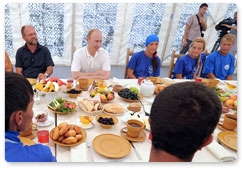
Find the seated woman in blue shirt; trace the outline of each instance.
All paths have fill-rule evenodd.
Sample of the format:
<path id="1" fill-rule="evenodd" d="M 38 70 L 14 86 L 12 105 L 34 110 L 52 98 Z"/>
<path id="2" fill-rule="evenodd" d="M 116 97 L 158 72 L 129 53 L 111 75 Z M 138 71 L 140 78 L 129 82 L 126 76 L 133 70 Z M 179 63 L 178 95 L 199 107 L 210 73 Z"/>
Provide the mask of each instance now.
<path id="1" fill-rule="evenodd" d="M 8 162 L 56 162 L 56 158 L 53 156 L 51 151 L 49 147 L 45 145 L 39 144 L 32 145 L 28 146 L 24 146 L 20 140 L 18 136 L 20 131 L 24 131 L 28 130 L 33 118 L 33 112 L 32 108 L 34 103 L 33 96 L 33 90 L 28 80 L 24 77 L 16 73 L 12 72 L 5 72 L 5 160 Z"/>
<path id="2" fill-rule="evenodd" d="M 160 68 L 161 62 L 160 58 L 156 55 L 159 42 L 159 38 L 154 33 L 146 38 L 146 50 L 135 53 L 131 58 L 127 66 L 127 74 L 128 78 L 133 79 L 141 77 L 145 78 L 151 76 L 156 76 L 156 77 L 160 75 Z"/>
<path id="3" fill-rule="evenodd" d="M 172 78 L 176 78 L 176 79 L 193 79 L 194 74 L 197 68 L 198 57 L 200 56 L 200 54 L 202 54 L 202 57 L 200 58 L 200 61 L 198 66 L 200 66 L 200 63 L 202 63 L 202 60 L 204 60 L 206 58 L 206 55 L 202 54 L 203 51 L 204 51 L 206 44 L 205 40 L 201 37 L 196 38 L 190 45 L 187 55 L 187 54 L 181 57 L 176 63 L 173 73 L 173 77 Z"/>

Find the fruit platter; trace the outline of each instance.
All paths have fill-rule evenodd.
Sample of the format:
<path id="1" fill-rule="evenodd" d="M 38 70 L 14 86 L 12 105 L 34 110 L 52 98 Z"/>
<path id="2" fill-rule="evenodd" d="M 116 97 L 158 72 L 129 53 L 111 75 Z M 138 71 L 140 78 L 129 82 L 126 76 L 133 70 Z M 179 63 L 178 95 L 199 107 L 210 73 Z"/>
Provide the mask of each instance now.
<path id="1" fill-rule="evenodd" d="M 40 82 L 33 86 L 34 90 L 37 90 L 40 94 L 44 94 L 53 92 L 57 92 L 60 91 L 63 86 L 67 86 L 65 85 L 67 84 L 58 78 L 52 77 L 50 78 L 41 80 Z"/>
<path id="2" fill-rule="evenodd" d="M 48 108 L 55 113 L 60 114 L 69 114 L 75 111 L 76 109 L 76 103 L 74 102 L 69 101 L 64 99 L 60 97 L 61 98 L 57 98 L 55 99 L 50 103 L 48 104 Z"/>
<path id="3" fill-rule="evenodd" d="M 213 88 L 219 97 L 220 100 L 225 107 L 235 110 L 237 110 L 237 103 L 238 105 L 237 101 L 238 103 L 237 98 L 237 94 L 230 91 L 225 90 L 218 87 L 214 87 L 216 88 Z"/>
<path id="4" fill-rule="evenodd" d="M 129 102 L 136 102 L 142 98 L 142 96 L 139 92 L 138 88 L 134 87 L 129 87 L 131 88 L 125 88 L 119 91 L 118 94 L 122 100 Z"/>
<path id="5" fill-rule="evenodd" d="M 100 100 L 102 103 L 106 103 L 114 99 L 115 97 L 115 96 L 114 92 L 109 89 L 105 88 L 105 89 L 97 87 L 97 88 L 92 89 L 90 92 L 90 97 L 96 97 L 94 96 L 98 95 L 100 96 Z"/>

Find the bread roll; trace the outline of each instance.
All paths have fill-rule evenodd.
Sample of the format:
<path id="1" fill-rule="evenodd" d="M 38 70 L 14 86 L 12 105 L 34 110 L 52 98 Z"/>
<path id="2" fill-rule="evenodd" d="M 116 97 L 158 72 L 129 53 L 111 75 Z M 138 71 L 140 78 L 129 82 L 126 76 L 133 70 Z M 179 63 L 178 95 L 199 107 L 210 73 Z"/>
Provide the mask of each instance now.
<path id="1" fill-rule="evenodd" d="M 132 102 L 132 104 L 131 102 L 127 108 L 129 110 L 135 112 L 139 112 L 141 109 L 141 104 L 136 102 Z"/>
<path id="2" fill-rule="evenodd" d="M 72 136 L 73 137 L 68 137 L 62 140 L 62 143 L 67 144 L 72 144 L 77 142 L 77 138 Z"/>

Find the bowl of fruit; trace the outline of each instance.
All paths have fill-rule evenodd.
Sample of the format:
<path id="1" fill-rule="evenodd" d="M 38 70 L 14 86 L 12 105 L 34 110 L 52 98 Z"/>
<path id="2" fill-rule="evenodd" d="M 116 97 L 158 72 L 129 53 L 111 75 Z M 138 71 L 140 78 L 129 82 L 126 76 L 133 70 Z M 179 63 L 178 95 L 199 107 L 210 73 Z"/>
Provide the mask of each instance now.
<path id="1" fill-rule="evenodd" d="M 101 114 L 96 116 L 96 120 L 100 125 L 102 128 L 107 129 L 108 129 L 117 124 L 118 120 L 116 116 L 111 115 L 107 114 Z"/>
<path id="2" fill-rule="evenodd" d="M 115 96 L 114 92 L 109 89 L 105 89 L 101 88 L 97 87 L 99 88 L 92 89 L 90 92 L 90 96 L 92 97 L 96 97 L 94 96 L 98 95 L 100 96 L 100 100 L 102 103 L 106 103 L 114 99 L 115 97 Z"/>
<path id="3" fill-rule="evenodd" d="M 127 102 L 136 102 L 142 99 L 142 95 L 140 94 L 138 89 L 135 87 L 131 87 L 129 88 L 125 88 L 119 91 L 118 94 L 122 100 L 126 101 Z"/>
<path id="4" fill-rule="evenodd" d="M 68 90 L 67 93 L 68 93 L 70 98 L 76 98 L 80 95 L 82 91 L 79 89 L 73 89 L 75 88 Z"/>

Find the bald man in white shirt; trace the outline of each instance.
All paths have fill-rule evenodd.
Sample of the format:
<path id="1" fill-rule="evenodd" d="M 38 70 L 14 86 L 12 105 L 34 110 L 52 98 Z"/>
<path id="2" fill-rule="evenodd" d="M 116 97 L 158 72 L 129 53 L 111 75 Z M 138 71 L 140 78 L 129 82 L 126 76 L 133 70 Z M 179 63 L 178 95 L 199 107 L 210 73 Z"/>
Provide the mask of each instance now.
<path id="1" fill-rule="evenodd" d="M 97 29 L 91 29 L 88 34 L 86 39 L 87 41 L 87 46 L 81 48 L 75 51 L 72 62 L 71 69 L 73 79 L 87 78 L 90 79 L 101 79 L 106 80 L 110 78 L 110 73 L 111 67 L 110 65 L 109 54 L 105 49 L 101 48 L 102 42 L 102 33 Z"/>

